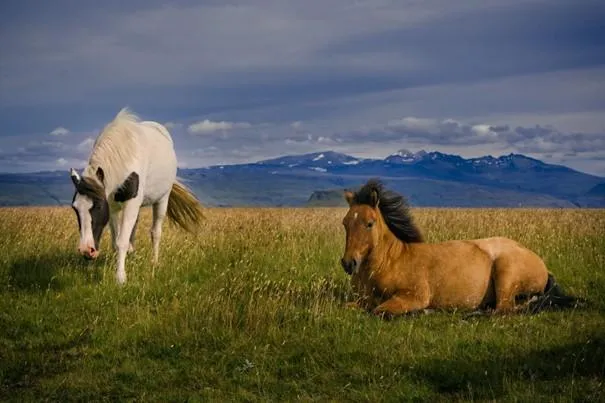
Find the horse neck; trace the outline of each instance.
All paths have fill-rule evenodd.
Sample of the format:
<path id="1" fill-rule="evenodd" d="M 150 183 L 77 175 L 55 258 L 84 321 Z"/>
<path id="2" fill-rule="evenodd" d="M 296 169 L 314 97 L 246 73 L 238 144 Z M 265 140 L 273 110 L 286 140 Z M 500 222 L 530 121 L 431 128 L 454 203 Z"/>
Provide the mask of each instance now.
<path id="1" fill-rule="evenodd" d="M 103 188 L 105 192 L 105 196 L 108 198 L 113 191 L 121 184 L 119 183 L 114 183 L 116 176 L 113 174 L 111 166 L 108 165 L 104 166 L 90 164 L 83 170 L 83 176 L 99 184 Z M 105 176 L 104 182 L 102 184 L 97 177 L 96 172 L 99 166 L 103 169 Z"/>
<path id="2" fill-rule="evenodd" d="M 370 256 L 369 262 L 373 269 L 379 269 L 388 264 L 395 259 L 400 258 L 401 255 L 407 251 L 409 245 L 397 238 L 394 234 L 388 227 L 381 215 L 377 221 L 380 232 L 380 238 L 378 244 L 374 246 Z"/>
<path id="3" fill-rule="evenodd" d="M 103 184 L 107 194 L 107 196 L 118 188 L 130 172 L 130 167 L 133 161 L 139 156 L 137 142 L 133 133 L 137 128 L 135 122 L 127 122 L 119 125 L 114 124 L 110 125 L 101 133 L 94 146 L 89 159 L 89 163 L 84 173 L 86 175 L 96 179 L 96 171 L 98 167 L 102 168 L 105 176 Z"/>

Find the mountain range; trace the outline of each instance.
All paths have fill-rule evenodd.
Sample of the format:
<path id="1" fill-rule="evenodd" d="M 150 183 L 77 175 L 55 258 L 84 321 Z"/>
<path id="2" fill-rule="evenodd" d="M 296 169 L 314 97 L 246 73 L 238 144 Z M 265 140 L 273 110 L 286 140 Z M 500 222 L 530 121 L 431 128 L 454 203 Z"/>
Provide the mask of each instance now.
<path id="1" fill-rule="evenodd" d="M 498 157 L 487 156 L 467 159 L 454 155 L 437 152 L 401 150 L 383 159 L 365 159 L 331 151 L 285 156 L 247 164 L 223 165 L 192 169 L 180 169 L 178 175 L 195 193 L 204 204 L 214 206 L 313 206 L 343 205 L 342 189 L 356 189 L 369 178 L 378 177 L 390 188 L 404 194 L 414 206 L 485 207 L 605 207 L 605 178 L 587 174 L 559 165 L 550 164 L 519 154 L 511 154 Z M 23 174 L 0 174 L 0 205 L 52 205 L 69 203 L 73 194 L 73 188 L 67 172 L 54 171 Z"/>

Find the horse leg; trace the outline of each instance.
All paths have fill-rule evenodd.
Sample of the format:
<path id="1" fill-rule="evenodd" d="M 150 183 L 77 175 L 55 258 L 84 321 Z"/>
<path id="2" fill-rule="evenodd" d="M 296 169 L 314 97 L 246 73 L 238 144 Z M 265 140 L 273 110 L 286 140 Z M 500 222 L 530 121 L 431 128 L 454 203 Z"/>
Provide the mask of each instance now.
<path id="1" fill-rule="evenodd" d="M 514 279 L 512 277 L 512 270 L 510 270 L 507 263 L 498 258 L 494 264 L 495 266 L 494 271 L 495 279 L 494 283 L 496 298 L 496 302 L 495 313 L 503 313 L 510 312 L 515 310 L 515 300 L 517 293 L 517 289 L 514 283 Z"/>
<path id="2" fill-rule="evenodd" d="M 134 245 L 135 243 L 136 231 L 138 224 L 139 220 L 139 216 L 137 213 L 137 217 L 133 228 L 130 236 L 129 243 L 129 247 L 128 252 L 134 252 L 135 248 Z"/>
<path id="3" fill-rule="evenodd" d="M 123 210 L 121 224 L 117 240 L 117 249 L 118 253 L 117 262 L 116 279 L 119 284 L 122 284 L 126 282 L 125 262 L 127 253 L 130 245 L 130 238 L 137 219 L 141 203 L 141 200 L 131 199 L 126 202 Z"/>
<path id="4" fill-rule="evenodd" d="M 165 196 L 157 202 L 153 204 L 153 222 L 151 232 L 151 236 L 153 247 L 153 251 L 152 264 L 157 265 L 159 258 L 159 247 L 162 231 L 162 224 L 166 214 L 168 203 L 169 198 L 169 194 Z"/>
<path id="5" fill-rule="evenodd" d="M 373 310 L 373 313 L 380 316 L 392 316 L 399 315 L 423 309 L 427 307 L 429 302 L 428 299 L 428 295 L 423 295 L 404 293 L 399 293 L 394 295 L 382 303 Z"/>
<path id="6" fill-rule="evenodd" d="M 121 216 L 121 211 L 117 210 L 113 211 L 111 211 L 110 216 L 110 229 L 112 242 L 112 246 L 114 251 L 117 251 L 117 240 L 119 233 L 119 223 Z"/>
<path id="7" fill-rule="evenodd" d="M 110 226 L 112 241 L 112 246 L 114 251 L 117 251 L 117 240 L 119 233 L 119 224 L 121 216 L 121 211 L 116 211 L 111 213 L 110 220 Z M 134 247 L 136 231 L 137 226 L 139 218 L 137 214 L 137 218 L 135 224 L 130 237 L 130 244 L 128 250 L 128 254 L 134 251 Z"/>

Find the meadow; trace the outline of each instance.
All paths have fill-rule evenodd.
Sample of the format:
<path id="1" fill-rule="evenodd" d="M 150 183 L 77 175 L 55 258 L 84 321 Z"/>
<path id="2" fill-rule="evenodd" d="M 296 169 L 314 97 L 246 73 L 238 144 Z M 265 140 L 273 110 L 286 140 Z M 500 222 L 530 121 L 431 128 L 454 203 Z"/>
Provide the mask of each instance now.
<path id="1" fill-rule="evenodd" d="M 77 255 L 77 222 L 70 208 L 0 208 L 0 401 L 123 401 L 493 401 L 605 401 L 605 210 L 547 209 L 413 209 L 416 220 L 429 242 L 500 235 L 516 239 L 541 255 L 566 292 L 586 298 L 589 306 L 567 311 L 470 317 L 461 311 L 447 311 L 412 315 L 388 321 L 343 306 L 351 298 L 348 278 L 338 263 L 345 245 L 341 220 L 347 210 L 338 208 L 288 209 L 206 209 L 207 220 L 199 236 L 189 235 L 165 223 L 159 265 L 152 269 L 149 230 L 151 211 L 144 210 L 138 227 L 136 252 L 127 258 L 128 283 L 120 288 L 114 281 L 114 256 L 107 231 L 103 239 L 100 259 L 90 263 Z"/>

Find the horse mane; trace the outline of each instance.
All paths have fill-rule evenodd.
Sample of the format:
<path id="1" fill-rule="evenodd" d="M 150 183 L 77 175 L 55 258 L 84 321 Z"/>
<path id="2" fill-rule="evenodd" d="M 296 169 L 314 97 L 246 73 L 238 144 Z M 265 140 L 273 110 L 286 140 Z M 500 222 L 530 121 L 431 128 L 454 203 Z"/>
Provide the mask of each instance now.
<path id="1" fill-rule="evenodd" d="M 388 227 L 399 240 L 408 243 L 424 242 L 421 232 L 415 224 L 412 216 L 409 210 L 409 205 L 406 199 L 401 195 L 393 191 L 385 189 L 384 185 L 378 179 L 371 179 L 354 194 L 354 203 L 373 206 L 373 192 L 376 192 L 378 199 L 378 207 Z"/>
<path id="2" fill-rule="evenodd" d="M 144 121 L 139 123 L 153 128 L 169 140 L 172 145 L 173 142 L 172 138 L 169 132 L 164 125 L 154 121 Z"/>
<path id="3" fill-rule="evenodd" d="M 139 118 L 127 108 L 122 108 L 112 121 L 106 125 L 101 133 L 95 141 L 89 160 L 88 164 L 82 175 L 96 181 L 96 171 L 100 166 L 104 171 L 105 192 L 108 194 L 112 192 L 119 186 L 130 172 L 132 162 L 136 159 L 137 155 L 136 151 L 138 147 L 137 140 L 135 134 L 139 129 Z"/>
<path id="4" fill-rule="evenodd" d="M 92 202 L 97 202 L 105 200 L 106 196 L 105 194 L 105 190 L 100 182 L 95 178 L 84 177 L 76 184 L 76 192 L 74 195 L 74 200 L 78 193 L 82 194 L 88 197 L 94 201 Z"/>

